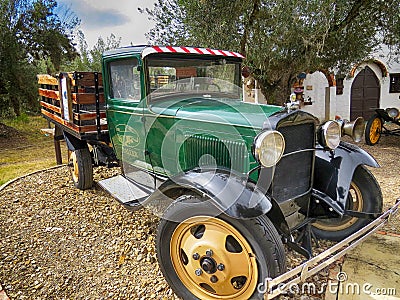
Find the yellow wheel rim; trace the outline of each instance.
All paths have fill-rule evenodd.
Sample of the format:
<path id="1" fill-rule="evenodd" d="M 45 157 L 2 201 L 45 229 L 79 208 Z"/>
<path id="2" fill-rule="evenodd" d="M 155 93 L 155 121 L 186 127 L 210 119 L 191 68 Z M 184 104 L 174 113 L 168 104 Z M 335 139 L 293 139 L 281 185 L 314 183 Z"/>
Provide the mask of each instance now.
<path id="1" fill-rule="evenodd" d="M 220 219 L 207 216 L 196 216 L 188 219 L 178 225 L 172 235 L 170 246 L 170 253 L 172 262 L 176 273 L 181 281 L 192 294 L 201 299 L 248 299 L 254 292 L 256 288 L 258 277 L 258 271 L 256 257 L 250 245 L 240 232 L 235 229 L 232 225 Z"/>
<path id="2" fill-rule="evenodd" d="M 79 172 L 77 159 L 75 151 L 71 151 L 70 154 L 69 160 L 69 164 L 72 176 L 74 182 L 78 182 L 79 180 Z"/>
<path id="3" fill-rule="evenodd" d="M 353 225 L 359 218 L 353 217 L 345 216 L 339 219 L 320 220 L 314 223 L 313 222 L 313 226 L 319 229 L 326 231 L 337 231 L 346 229 Z M 359 212 L 363 212 L 363 200 L 361 192 L 359 188 L 352 182 L 350 188 L 349 192 L 351 196 L 352 203 L 351 210 Z"/>
<path id="4" fill-rule="evenodd" d="M 375 118 L 372 122 L 370 129 L 369 136 L 371 143 L 373 144 L 377 143 L 379 139 L 381 134 L 382 122 L 380 118 Z"/>

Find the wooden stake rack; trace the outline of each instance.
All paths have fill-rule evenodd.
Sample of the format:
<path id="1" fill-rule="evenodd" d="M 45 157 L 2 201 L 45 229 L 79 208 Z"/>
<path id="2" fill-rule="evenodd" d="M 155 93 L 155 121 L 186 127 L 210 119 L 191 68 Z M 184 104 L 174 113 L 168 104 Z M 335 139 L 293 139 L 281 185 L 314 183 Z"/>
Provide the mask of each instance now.
<path id="1" fill-rule="evenodd" d="M 105 103 L 104 98 L 102 77 L 101 73 L 95 72 L 71 72 L 67 73 L 60 73 L 54 77 L 54 76 L 43 74 L 38 75 L 39 93 L 41 97 L 41 112 L 47 119 L 63 129 L 82 139 L 92 138 L 95 134 L 99 139 L 100 135 L 108 134 L 108 130 L 106 120 Z"/>

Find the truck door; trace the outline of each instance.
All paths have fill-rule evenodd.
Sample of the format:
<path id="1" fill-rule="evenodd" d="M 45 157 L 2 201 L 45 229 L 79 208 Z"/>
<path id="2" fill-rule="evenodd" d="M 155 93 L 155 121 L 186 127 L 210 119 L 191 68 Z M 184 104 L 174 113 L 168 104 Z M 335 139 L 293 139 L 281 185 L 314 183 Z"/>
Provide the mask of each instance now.
<path id="1" fill-rule="evenodd" d="M 110 58 L 106 60 L 103 66 L 105 74 L 106 82 L 105 86 L 107 98 L 107 118 L 110 137 L 118 159 L 122 162 L 125 177 L 140 187 L 147 193 L 151 193 L 155 187 L 155 181 L 151 166 L 146 160 L 145 149 L 145 133 L 143 119 L 143 106 L 141 100 L 144 96 L 144 87 L 143 83 L 144 77 L 140 59 L 131 56 L 127 58 Z"/>

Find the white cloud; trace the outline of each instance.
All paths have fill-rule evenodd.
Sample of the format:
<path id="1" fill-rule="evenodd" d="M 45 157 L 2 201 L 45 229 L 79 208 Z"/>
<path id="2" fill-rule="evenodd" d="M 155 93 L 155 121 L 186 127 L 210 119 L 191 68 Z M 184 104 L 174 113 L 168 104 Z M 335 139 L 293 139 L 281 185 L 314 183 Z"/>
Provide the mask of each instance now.
<path id="1" fill-rule="evenodd" d="M 154 0 L 120 0 L 116 1 L 102 0 L 60 0 L 59 3 L 71 8 L 81 20 L 80 28 L 84 33 L 89 47 L 92 47 L 100 36 L 105 39 L 112 33 L 117 37 L 122 37 L 122 47 L 131 44 L 148 44 L 145 35 L 152 27 L 153 23 L 148 18 L 147 14 L 142 14 L 138 11 L 138 7 L 144 8 L 153 6 Z"/>

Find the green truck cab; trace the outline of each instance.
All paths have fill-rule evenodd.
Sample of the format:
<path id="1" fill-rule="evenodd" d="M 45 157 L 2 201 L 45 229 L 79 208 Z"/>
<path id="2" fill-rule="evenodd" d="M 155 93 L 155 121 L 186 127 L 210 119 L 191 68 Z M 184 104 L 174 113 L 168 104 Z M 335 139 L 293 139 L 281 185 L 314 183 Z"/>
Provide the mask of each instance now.
<path id="1" fill-rule="evenodd" d="M 127 208 L 134 210 L 145 207 L 161 217 L 156 244 L 159 264 L 167 281 L 177 294 L 184 299 L 258 299 L 273 291 L 260 288 L 268 277 L 286 280 L 286 264 L 284 244 L 310 259 L 312 237 L 341 241 L 367 227 L 375 218 L 384 223 L 386 217 L 382 217 L 382 196 L 378 183 L 365 166 L 378 167 L 377 163 L 368 153 L 353 145 L 339 141 L 343 132 L 351 132 L 352 136 L 362 135 L 363 123 L 345 124 L 334 121 L 319 122 L 317 118 L 305 112 L 287 107 L 243 102 L 241 75 L 243 56 L 235 52 L 201 48 L 179 47 L 133 46 L 109 51 L 103 54 L 102 74 L 77 72 L 61 74 L 57 79 L 39 75 L 42 114 L 56 125 L 55 139 L 65 139 L 71 154 L 69 163 L 74 184 L 81 189 L 89 188 L 93 185 L 92 167 L 101 164 L 111 165 L 115 160 L 122 167 L 123 175 L 103 180 L 99 184 Z M 302 280 L 313 273 L 305 274 L 303 269 L 301 275 Z"/>

